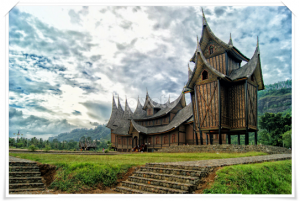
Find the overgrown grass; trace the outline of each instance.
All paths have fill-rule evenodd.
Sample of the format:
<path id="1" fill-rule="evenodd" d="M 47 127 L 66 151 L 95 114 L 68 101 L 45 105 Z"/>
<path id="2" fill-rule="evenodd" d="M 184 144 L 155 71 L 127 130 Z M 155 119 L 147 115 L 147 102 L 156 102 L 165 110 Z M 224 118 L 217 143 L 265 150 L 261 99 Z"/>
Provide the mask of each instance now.
<path id="1" fill-rule="evenodd" d="M 237 165 L 225 167 L 217 172 L 217 176 L 214 182 L 210 188 L 203 191 L 203 193 L 210 194 L 291 194 L 292 190 L 292 173 L 291 160 L 283 160 L 285 161 L 267 162 L 254 164 L 244 165 Z"/>
<path id="2" fill-rule="evenodd" d="M 63 191 L 74 192 L 84 189 L 94 188 L 98 186 L 99 184 L 105 186 L 112 186 L 117 183 L 117 179 L 131 167 L 136 166 L 143 165 L 147 163 L 160 162 L 192 161 L 201 160 L 231 158 L 262 155 L 266 155 L 265 153 L 257 152 L 250 152 L 246 153 L 149 153 L 131 154 L 109 155 L 79 155 L 45 154 L 21 153 L 10 153 L 10 155 L 31 160 L 54 165 L 58 167 L 55 181 L 51 184 L 50 188 L 55 188 Z"/>

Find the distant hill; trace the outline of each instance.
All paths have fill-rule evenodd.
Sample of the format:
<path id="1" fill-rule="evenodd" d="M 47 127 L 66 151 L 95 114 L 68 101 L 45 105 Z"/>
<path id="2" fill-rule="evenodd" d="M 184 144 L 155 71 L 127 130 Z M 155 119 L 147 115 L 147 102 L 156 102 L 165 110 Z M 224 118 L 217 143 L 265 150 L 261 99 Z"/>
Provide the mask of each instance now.
<path id="1" fill-rule="evenodd" d="M 68 133 L 62 133 L 57 136 L 51 137 L 49 137 L 48 141 L 54 141 L 52 140 L 56 139 L 59 141 L 68 141 L 73 140 L 78 142 L 82 136 L 91 137 L 94 141 L 95 139 L 100 140 L 111 140 L 111 136 L 110 129 L 109 129 L 104 125 L 100 125 L 93 129 L 82 128 L 80 129 L 75 129 Z"/>
<path id="2" fill-rule="evenodd" d="M 286 80 L 288 81 L 283 81 L 268 85 L 265 85 L 265 90 L 259 91 L 258 94 L 258 112 L 259 116 L 265 113 L 265 112 L 274 113 L 282 112 L 283 113 L 291 112 L 292 104 L 292 80 Z"/>

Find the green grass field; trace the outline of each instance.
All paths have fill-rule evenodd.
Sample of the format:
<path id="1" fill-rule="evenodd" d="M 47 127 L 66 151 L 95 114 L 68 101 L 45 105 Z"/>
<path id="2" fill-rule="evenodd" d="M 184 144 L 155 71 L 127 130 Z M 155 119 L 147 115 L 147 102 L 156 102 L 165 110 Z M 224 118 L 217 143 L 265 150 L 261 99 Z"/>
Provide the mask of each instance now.
<path id="1" fill-rule="evenodd" d="M 247 153 L 149 153 L 131 154 L 109 155 L 72 155 L 50 154 L 15 153 L 10 153 L 10 156 L 14 156 L 39 162 L 41 163 L 54 165 L 58 167 L 58 169 L 55 181 L 51 184 L 49 188 L 59 189 L 63 191 L 73 192 L 78 191 L 83 188 L 93 188 L 100 184 L 106 186 L 112 186 L 117 183 L 117 179 L 131 167 L 134 166 L 145 165 L 146 163 L 161 162 L 191 161 L 200 160 L 231 158 L 262 155 L 266 155 L 265 153 L 257 152 L 249 152 Z"/>
<path id="2" fill-rule="evenodd" d="M 237 165 L 225 167 L 216 173 L 217 176 L 214 182 L 210 188 L 203 191 L 203 193 L 210 194 L 292 194 L 292 165 L 291 160 L 283 160 L 285 161 L 267 162 L 254 164 L 244 165 Z"/>

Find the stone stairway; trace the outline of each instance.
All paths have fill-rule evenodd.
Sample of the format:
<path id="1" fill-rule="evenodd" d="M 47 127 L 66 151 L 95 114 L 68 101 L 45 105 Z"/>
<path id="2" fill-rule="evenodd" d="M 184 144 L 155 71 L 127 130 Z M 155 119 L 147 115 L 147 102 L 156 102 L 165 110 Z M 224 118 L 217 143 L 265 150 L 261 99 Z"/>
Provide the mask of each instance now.
<path id="1" fill-rule="evenodd" d="M 128 194 L 126 193 L 135 194 L 191 194 L 199 187 L 204 183 L 204 178 L 217 167 L 230 166 L 228 165 L 246 164 L 257 163 L 269 161 L 287 160 L 292 158 L 291 154 L 274 154 L 272 155 L 268 155 L 236 158 L 218 159 L 194 161 L 173 162 L 159 163 L 147 163 L 145 167 L 141 167 L 130 176 L 127 180 L 122 182 L 115 190 L 121 193 Z"/>
<path id="2" fill-rule="evenodd" d="M 200 168 L 188 169 L 185 167 L 176 166 L 168 167 L 162 164 L 154 163 L 148 163 L 145 167 L 141 167 L 131 176 L 127 180 L 122 182 L 120 186 L 116 188 L 116 191 L 123 193 L 140 194 L 190 194 L 194 192 L 201 181 L 201 178 L 205 177 L 212 168 L 208 168 L 204 167 Z"/>
<path id="3" fill-rule="evenodd" d="M 10 158 L 9 167 L 9 193 L 19 193 L 31 191 L 40 191 L 45 190 L 45 187 L 43 182 L 42 181 L 41 173 L 36 163 L 31 161 L 22 159 L 18 159 L 16 158 L 11 160 L 11 156 Z"/>

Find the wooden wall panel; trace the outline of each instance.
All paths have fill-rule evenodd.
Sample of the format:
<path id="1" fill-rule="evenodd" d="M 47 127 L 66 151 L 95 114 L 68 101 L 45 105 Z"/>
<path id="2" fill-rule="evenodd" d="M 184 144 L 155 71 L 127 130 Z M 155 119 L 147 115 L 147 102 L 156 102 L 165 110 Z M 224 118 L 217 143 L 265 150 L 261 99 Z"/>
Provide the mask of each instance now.
<path id="1" fill-rule="evenodd" d="M 257 110 L 256 103 L 257 99 L 256 86 L 252 85 L 253 84 L 248 83 L 248 125 L 256 127 L 257 125 Z"/>
<path id="2" fill-rule="evenodd" d="M 240 84 L 234 85 L 229 88 L 228 91 L 228 109 L 229 119 L 230 117 L 229 125 L 233 128 L 241 128 L 245 127 L 245 93 L 244 89 L 245 85 L 242 83 Z"/>
<path id="3" fill-rule="evenodd" d="M 198 85 L 196 89 L 196 92 L 198 100 L 199 115 L 200 125 L 201 128 L 209 128 L 216 127 L 218 124 L 218 85 L 217 81 L 214 81 L 214 82 Z"/>

